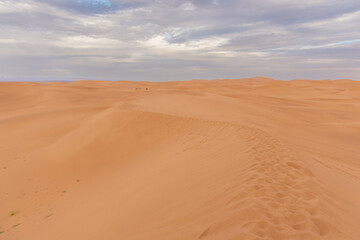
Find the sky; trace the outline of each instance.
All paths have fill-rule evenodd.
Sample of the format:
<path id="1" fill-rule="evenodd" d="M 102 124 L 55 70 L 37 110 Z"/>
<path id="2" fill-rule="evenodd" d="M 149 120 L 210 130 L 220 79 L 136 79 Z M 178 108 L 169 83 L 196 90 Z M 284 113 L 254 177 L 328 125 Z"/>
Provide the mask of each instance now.
<path id="1" fill-rule="evenodd" d="M 354 0 L 184 0 L 43 0 L 0 0 L 0 81 L 17 80 L 41 81 L 50 80 L 97 79 L 108 80 L 165 81 L 199 79 L 243 78 L 257 76 L 263 76 L 282 80 L 299 79 L 335 79 L 348 78 L 360 81 L 360 0 Z"/>

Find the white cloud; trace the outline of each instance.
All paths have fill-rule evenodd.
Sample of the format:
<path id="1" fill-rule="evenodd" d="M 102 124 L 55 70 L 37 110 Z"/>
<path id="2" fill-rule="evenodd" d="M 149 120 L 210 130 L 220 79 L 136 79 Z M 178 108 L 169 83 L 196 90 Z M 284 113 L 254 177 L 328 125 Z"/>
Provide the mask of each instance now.
<path id="1" fill-rule="evenodd" d="M 76 20 L 85 27 L 89 27 L 101 29 L 111 29 L 113 28 L 115 23 L 112 20 L 112 19 L 105 16 L 97 15 L 94 16 L 77 18 Z"/>
<path id="2" fill-rule="evenodd" d="M 187 2 L 183 4 L 182 3 L 181 7 L 183 10 L 188 11 L 192 11 L 196 10 L 196 8 L 191 2 Z"/>
<path id="3" fill-rule="evenodd" d="M 333 47 L 344 46 L 353 44 L 358 43 L 360 42 L 360 39 L 355 39 L 351 40 L 347 40 L 336 42 L 330 43 L 319 45 L 310 45 L 301 47 L 301 49 L 313 49 L 320 48 Z"/>
<path id="4" fill-rule="evenodd" d="M 276 4 L 285 4 L 289 6 L 291 5 L 294 6 L 300 7 L 313 6 L 325 4 L 330 4 L 335 2 L 338 0 L 304 0 L 300 1 L 296 0 L 263 0 L 263 2 L 271 3 Z"/>
<path id="5" fill-rule="evenodd" d="M 323 20 L 315 21 L 308 23 L 301 24 L 301 26 L 305 27 L 314 28 L 332 27 L 332 28 L 340 25 L 343 26 L 348 25 L 346 24 L 354 25 L 354 24 L 359 26 L 360 20 L 360 11 L 356 11 L 356 12 L 349 13 L 338 16 L 337 17 Z"/>
<path id="6" fill-rule="evenodd" d="M 24 42 L 25 41 L 14 39 L 4 38 L 0 38 L 0 43 L 3 44 L 11 44 Z"/>
<path id="7" fill-rule="evenodd" d="M 92 37 L 84 35 L 79 35 L 77 36 L 70 36 L 61 38 L 60 40 L 55 42 L 55 45 L 67 48 L 75 48 L 79 49 L 94 48 L 103 48 L 103 49 L 119 47 L 119 46 L 123 45 L 123 43 L 115 39 L 111 39 L 102 37 Z"/>
<path id="8" fill-rule="evenodd" d="M 29 4 L 25 2 L 19 2 L 7 1 L 3 1 L 1 2 L 0 3 L 0 13 L 7 13 L 29 11 L 33 9 L 33 7 Z"/>
<path id="9" fill-rule="evenodd" d="M 160 49 L 171 51 L 184 51 L 205 50 L 210 50 L 225 44 L 230 40 L 226 38 L 214 37 L 198 40 L 189 41 L 184 43 L 169 43 L 164 36 L 160 35 L 157 35 L 145 41 L 140 41 L 140 43 L 147 47 L 155 48 Z"/>
<path id="10" fill-rule="evenodd" d="M 14 13 L 19 12 L 30 11 L 34 9 L 33 5 L 30 4 L 32 3 L 29 3 L 21 1 L 13 1 L 3 0 L 1 1 L 0 2 L 0 13 Z"/>

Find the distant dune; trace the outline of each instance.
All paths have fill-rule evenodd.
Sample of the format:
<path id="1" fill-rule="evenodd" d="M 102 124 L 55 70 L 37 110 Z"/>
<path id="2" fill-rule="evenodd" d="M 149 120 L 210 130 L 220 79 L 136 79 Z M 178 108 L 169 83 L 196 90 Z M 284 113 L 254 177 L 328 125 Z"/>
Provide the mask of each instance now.
<path id="1" fill-rule="evenodd" d="M 231 80 L 197 80 L 159 83 L 119 81 L 89 81 L 38 83 L 22 82 L 0 83 L 0 240 L 190 240 L 194 239 L 239 240 L 360 240 L 360 82 L 348 80 L 324 81 L 297 80 L 279 81 L 266 78 Z"/>

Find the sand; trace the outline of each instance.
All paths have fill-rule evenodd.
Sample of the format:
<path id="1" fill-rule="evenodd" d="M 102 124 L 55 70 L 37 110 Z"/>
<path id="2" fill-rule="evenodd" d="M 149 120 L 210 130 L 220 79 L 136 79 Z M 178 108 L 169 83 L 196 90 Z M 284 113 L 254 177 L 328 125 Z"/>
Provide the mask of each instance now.
<path id="1" fill-rule="evenodd" d="M 231 240 L 264 239 L 268 240 L 311 239 L 360 240 L 360 82 L 348 80 L 324 81 L 297 80 L 281 81 L 264 78 L 251 79 L 171 82 L 161 83 L 117 81 L 79 81 L 68 83 L 0 83 L 0 239 L 13 240 L 120 240 L 161 240 L 208 239 Z"/>

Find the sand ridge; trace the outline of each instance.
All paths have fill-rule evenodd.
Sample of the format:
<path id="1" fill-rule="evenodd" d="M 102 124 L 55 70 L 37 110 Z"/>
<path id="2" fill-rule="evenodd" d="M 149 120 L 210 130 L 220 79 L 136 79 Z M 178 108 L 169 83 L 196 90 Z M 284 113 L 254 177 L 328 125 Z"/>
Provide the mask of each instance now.
<path id="1" fill-rule="evenodd" d="M 0 233 L 0 239 L 59 239 L 134 239 L 274 239 L 343 239 L 356 240 L 360 238 L 360 148 L 360 82 L 350 80 L 322 81 L 300 80 L 282 81 L 258 77 L 249 79 L 197 80 L 159 83 L 120 81 L 88 81 L 40 83 L 0 83 Z"/>

